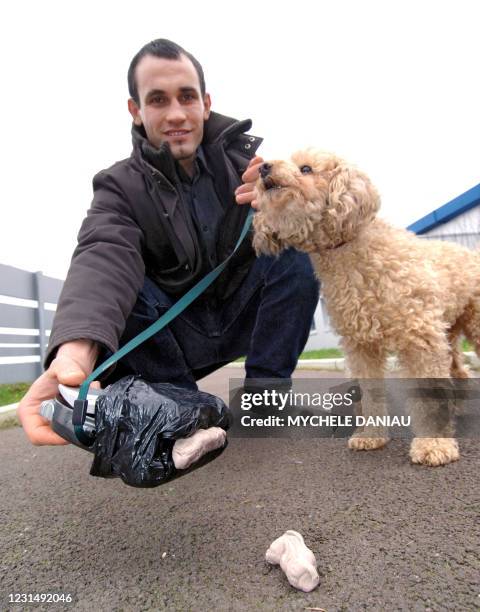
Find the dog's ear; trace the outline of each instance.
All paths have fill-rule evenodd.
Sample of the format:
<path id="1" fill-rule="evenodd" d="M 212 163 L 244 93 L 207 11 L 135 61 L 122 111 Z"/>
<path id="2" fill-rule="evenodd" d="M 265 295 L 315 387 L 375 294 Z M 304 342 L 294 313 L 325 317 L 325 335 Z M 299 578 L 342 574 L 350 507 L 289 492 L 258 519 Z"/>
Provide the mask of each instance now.
<path id="1" fill-rule="evenodd" d="M 328 208 L 335 210 L 335 215 L 338 218 L 348 218 L 353 214 L 357 221 L 370 221 L 375 215 L 380 207 L 380 196 L 368 177 L 363 173 L 357 169 L 345 164 L 339 164 L 332 173 L 332 177 L 329 184 L 328 204 Z"/>

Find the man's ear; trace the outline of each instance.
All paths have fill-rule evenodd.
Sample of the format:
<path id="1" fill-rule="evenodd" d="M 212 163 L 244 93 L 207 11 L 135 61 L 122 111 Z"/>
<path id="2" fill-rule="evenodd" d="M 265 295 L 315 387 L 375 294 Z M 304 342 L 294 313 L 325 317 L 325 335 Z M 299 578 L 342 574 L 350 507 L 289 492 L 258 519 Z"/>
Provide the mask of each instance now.
<path id="1" fill-rule="evenodd" d="M 141 113 L 140 109 L 137 104 L 133 98 L 129 98 L 128 101 L 128 109 L 133 119 L 135 125 L 140 126 L 143 124 Z"/>
<path id="2" fill-rule="evenodd" d="M 211 99 L 210 94 L 206 93 L 204 97 L 204 120 L 207 121 L 210 115 L 211 103 Z"/>

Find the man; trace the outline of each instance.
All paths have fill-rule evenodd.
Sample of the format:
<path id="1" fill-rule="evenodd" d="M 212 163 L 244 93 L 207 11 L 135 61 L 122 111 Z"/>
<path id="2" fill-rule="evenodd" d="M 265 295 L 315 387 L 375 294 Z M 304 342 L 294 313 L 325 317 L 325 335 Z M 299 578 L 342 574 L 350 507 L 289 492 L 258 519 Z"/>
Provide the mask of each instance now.
<path id="1" fill-rule="evenodd" d="M 29 441 L 37 445 L 66 443 L 38 413 L 41 401 L 56 396 L 58 383 L 76 387 L 106 358 L 156 320 L 207 272 L 220 264 L 233 250 L 250 207 L 236 204 L 255 204 L 254 185 L 262 159 L 254 154 L 262 140 L 244 133 L 252 126 L 250 121 L 239 122 L 211 111 L 210 95 L 206 92 L 202 67 L 193 56 L 174 43 L 160 38 L 144 46 L 132 60 L 128 73 L 129 93 L 128 108 L 132 118 L 133 151 L 130 157 L 97 174 L 93 179 L 94 199 L 78 235 L 78 242 L 57 308 L 45 363 L 46 371 L 33 384 L 17 410 Z M 307 339 L 318 298 L 318 286 L 308 256 L 289 249 L 278 258 L 255 257 L 249 233 L 218 279 L 174 321 L 119 361 L 102 379 L 104 386 L 129 373 L 141 374 L 147 380 L 169 382 L 195 389 L 197 380 L 246 353 L 246 379 L 271 378 L 288 381 Z"/>

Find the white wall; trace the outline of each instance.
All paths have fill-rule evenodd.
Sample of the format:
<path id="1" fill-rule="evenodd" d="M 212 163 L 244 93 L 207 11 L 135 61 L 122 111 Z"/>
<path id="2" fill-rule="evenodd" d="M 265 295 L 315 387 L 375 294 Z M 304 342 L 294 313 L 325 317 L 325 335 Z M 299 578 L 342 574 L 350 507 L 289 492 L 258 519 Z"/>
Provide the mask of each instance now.
<path id="1" fill-rule="evenodd" d="M 305 351 L 323 348 L 337 348 L 339 344 L 339 337 L 335 334 L 331 328 L 324 304 L 321 297 L 314 316 L 315 330 L 311 332 L 305 348 Z"/>
<path id="2" fill-rule="evenodd" d="M 480 206 L 477 206 L 422 235 L 422 237 L 429 239 L 437 239 L 453 241 L 471 248 L 476 248 L 480 243 Z"/>

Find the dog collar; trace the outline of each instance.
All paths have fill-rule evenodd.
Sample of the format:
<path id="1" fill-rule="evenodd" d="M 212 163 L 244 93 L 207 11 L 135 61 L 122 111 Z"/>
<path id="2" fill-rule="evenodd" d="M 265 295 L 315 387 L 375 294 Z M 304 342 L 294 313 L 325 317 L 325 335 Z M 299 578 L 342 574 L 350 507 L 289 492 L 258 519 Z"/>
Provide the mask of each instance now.
<path id="1" fill-rule="evenodd" d="M 343 242 L 339 244 L 332 247 L 327 248 L 326 250 L 334 250 L 341 247 L 341 246 L 345 246 L 343 245 L 348 244 L 347 242 Z"/>

